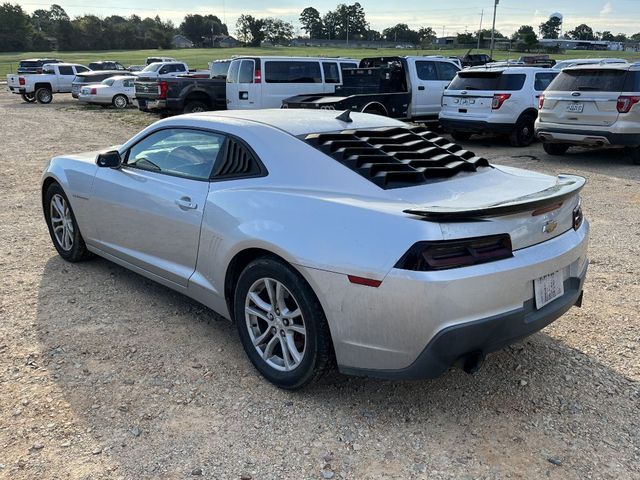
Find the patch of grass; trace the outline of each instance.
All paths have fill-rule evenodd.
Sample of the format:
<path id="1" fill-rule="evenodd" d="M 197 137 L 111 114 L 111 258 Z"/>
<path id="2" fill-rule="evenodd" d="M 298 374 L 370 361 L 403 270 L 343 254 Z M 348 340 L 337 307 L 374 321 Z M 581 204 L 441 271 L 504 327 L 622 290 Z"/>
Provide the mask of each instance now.
<path id="1" fill-rule="evenodd" d="M 150 56 L 168 56 L 186 62 L 190 68 L 205 69 L 211 60 L 228 58 L 234 55 L 271 55 L 294 56 L 345 57 L 359 59 L 365 57 L 377 56 L 412 55 L 429 55 L 462 56 L 469 50 L 465 49 L 429 50 L 418 49 L 414 50 L 404 49 L 380 49 L 305 47 L 272 47 L 250 48 L 240 47 L 239 48 L 207 49 L 145 50 L 100 51 L 64 52 L 32 52 L 0 53 L 0 73 L 1 77 L 16 71 L 20 59 L 33 58 L 52 57 L 71 62 L 85 64 L 98 60 L 116 60 L 126 65 L 145 64 L 145 59 Z M 619 57 L 631 59 L 640 58 L 640 53 L 632 52 L 598 51 L 571 51 L 567 53 L 552 55 L 556 60 L 571 58 L 598 57 Z M 498 61 L 510 58 L 517 58 L 523 54 L 517 52 L 495 51 L 494 56 Z M 474 50 L 474 53 L 490 53 L 486 50 Z"/>

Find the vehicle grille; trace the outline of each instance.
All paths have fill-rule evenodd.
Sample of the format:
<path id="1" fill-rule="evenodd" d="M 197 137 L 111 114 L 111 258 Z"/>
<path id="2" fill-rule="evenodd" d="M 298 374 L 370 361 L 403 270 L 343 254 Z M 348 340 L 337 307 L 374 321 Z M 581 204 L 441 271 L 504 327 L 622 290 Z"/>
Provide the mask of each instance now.
<path id="1" fill-rule="evenodd" d="M 415 186 L 428 183 L 434 179 L 451 177 L 460 172 L 476 171 L 479 167 L 491 167 L 487 160 L 438 135 L 422 126 L 413 127 L 386 127 L 377 129 L 357 130 L 345 130 L 339 133 L 311 134 L 305 136 L 305 140 L 311 145 L 382 188 L 387 189 Z"/>

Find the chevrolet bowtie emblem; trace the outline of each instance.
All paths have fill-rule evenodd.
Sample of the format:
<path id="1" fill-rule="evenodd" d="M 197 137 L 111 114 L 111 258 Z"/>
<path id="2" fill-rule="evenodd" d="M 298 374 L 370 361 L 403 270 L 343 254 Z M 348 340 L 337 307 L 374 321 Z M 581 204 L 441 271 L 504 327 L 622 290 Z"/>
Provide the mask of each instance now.
<path id="1" fill-rule="evenodd" d="M 550 234 L 554 232 L 558 225 L 557 221 L 553 220 L 549 220 L 543 227 L 543 232 L 546 233 Z"/>

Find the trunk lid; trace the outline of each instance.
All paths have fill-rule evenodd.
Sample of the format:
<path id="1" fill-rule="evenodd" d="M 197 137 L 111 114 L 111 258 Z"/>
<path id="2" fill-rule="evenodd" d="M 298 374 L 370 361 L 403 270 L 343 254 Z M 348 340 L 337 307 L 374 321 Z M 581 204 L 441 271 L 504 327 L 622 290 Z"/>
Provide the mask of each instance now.
<path id="1" fill-rule="evenodd" d="M 544 104 L 539 113 L 540 122 L 573 125 L 598 126 L 612 126 L 618 119 L 617 100 L 623 90 L 627 71 L 619 69 L 565 69 L 550 85 L 544 95 Z"/>
<path id="2" fill-rule="evenodd" d="M 508 233 L 511 238 L 514 251 L 552 239 L 573 228 L 573 212 L 579 202 L 579 192 L 585 184 L 584 178 L 568 175 L 550 176 L 508 167 L 501 166 L 473 173 L 463 173 L 440 184 L 440 189 L 435 185 L 397 190 L 392 193 L 400 195 L 400 199 L 416 205 L 404 211 L 439 223 L 445 240 Z"/>

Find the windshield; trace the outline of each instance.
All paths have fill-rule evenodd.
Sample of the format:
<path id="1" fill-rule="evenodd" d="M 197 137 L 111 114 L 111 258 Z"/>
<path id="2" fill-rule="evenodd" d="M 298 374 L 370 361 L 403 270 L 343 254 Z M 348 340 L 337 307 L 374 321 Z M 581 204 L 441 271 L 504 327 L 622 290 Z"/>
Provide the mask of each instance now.
<path id="1" fill-rule="evenodd" d="M 160 63 L 153 63 L 149 65 L 142 70 L 144 72 L 155 72 L 160 69 L 160 67 L 163 65 Z"/>
<path id="2" fill-rule="evenodd" d="M 41 65 L 41 63 L 37 61 L 21 61 L 19 64 L 20 67 L 37 67 Z"/>
<path id="3" fill-rule="evenodd" d="M 112 86 L 114 83 L 114 79 L 110 78 L 107 78 L 101 82 L 101 84 L 109 86 Z"/>
<path id="4" fill-rule="evenodd" d="M 627 72 L 626 70 L 585 69 L 578 70 L 563 70 L 549 86 L 547 90 L 554 91 L 585 91 L 622 92 Z"/>

